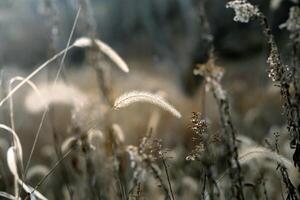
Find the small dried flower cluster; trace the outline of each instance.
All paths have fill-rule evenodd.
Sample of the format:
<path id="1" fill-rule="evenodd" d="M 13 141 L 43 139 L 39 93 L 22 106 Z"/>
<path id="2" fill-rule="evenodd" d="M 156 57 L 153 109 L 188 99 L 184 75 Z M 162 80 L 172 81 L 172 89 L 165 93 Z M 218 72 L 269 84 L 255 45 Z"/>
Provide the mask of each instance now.
<path id="1" fill-rule="evenodd" d="M 220 83 L 224 73 L 224 69 L 221 67 L 216 66 L 213 59 L 211 59 L 205 64 L 197 65 L 197 69 L 194 70 L 194 75 L 200 75 L 204 77 L 207 84 L 206 85 L 206 90 L 208 91 L 212 90 L 214 93 L 218 98 L 218 99 L 222 99 L 225 100 L 226 98 L 226 93 L 222 88 L 221 84 Z"/>
<path id="2" fill-rule="evenodd" d="M 249 3 L 245 0 L 233 0 L 235 1 L 231 1 L 226 4 L 226 8 L 230 8 L 234 9 L 235 13 L 234 21 L 244 23 L 248 23 L 251 18 L 258 15 L 259 13 L 259 12 L 258 8 Z"/>
<path id="3" fill-rule="evenodd" d="M 236 143 L 236 131 L 232 121 L 232 118 L 230 112 L 230 108 L 226 92 L 222 87 L 221 82 L 224 73 L 224 69 L 215 65 L 212 57 L 206 64 L 202 65 L 197 65 L 198 69 L 194 70 L 194 75 L 201 75 L 204 77 L 208 87 L 212 90 L 214 97 L 218 104 L 223 133 L 224 137 L 224 143 L 227 149 L 226 153 L 228 157 L 233 158 L 232 160 L 227 160 L 230 167 L 230 177 L 232 181 L 231 187 L 233 192 L 232 195 L 236 196 L 237 199 L 244 199 L 243 188 L 240 165 L 238 159 L 238 155 Z M 202 160 L 210 162 L 209 158 Z M 208 147 L 209 140 L 205 143 Z M 206 147 L 204 151 L 209 151 Z M 210 154 L 208 153 L 203 154 L 203 155 L 207 154 L 206 157 Z"/>
<path id="4" fill-rule="evenodd" d="M 285 28 L 289 31 L 291 32 L 291 38 L 295 38 L 292 36 L 299 35 L 300 33 L 300 7 L 296 6 L 292 6 L 294 7 L 291 7 L 289 13 L 289 17 L 287 21 L 280 26 L 280 28 Z"/>
<path id="5" fill-rule="evenodd" d="M 138 147 L 134 146 L 131 145 L 127 147 L 126 151 L 128 152 L 130 160 L 130 165 L 131 167 L 134 171 L 133 177 L 140 182 L 144 181 L 149 163 L 153 164 L 154 161 L 165 156 L 166 152 L 163 149 L 161 140 L 155 139 L 151 139 L 148 137 L 144 137 Z"/>
<path id="6" fill-rule="evenodd" d="M 207 120 L 203 119 L 199 113 L 194 112 L 191 120 L 192 126 L 191 128 L 194 133 L 193 141 L 195 144 L 194 148 L 189 156 L 186 157 L 186 160 L 190 160 L 192 161 L 196 160 L 200 160 L 202 156 L 203 156 L 205 151 L 207 151 L 207 145 L 217 142 L 219 140 L 217 136 L 215 135 L 211 135 L 211 137 L 208 133 L 208 124 Z"/>
<path id="7" fill-rule="evenodd" d="M 147 137 L 143 137 L 145 138 L 142 140 L 147 140 L 147 143 L 144 148 L 141 145 L 140 148 L 140 153 L 142 153 L 147 154 L 149 159 L 153 161 L 163 157 L 165 157 L 166 153 L 167 153 L 166 150 L 163 150 L 162 141 L 161 139 L 153 139 L 149 140 L 145 139 Z"/>

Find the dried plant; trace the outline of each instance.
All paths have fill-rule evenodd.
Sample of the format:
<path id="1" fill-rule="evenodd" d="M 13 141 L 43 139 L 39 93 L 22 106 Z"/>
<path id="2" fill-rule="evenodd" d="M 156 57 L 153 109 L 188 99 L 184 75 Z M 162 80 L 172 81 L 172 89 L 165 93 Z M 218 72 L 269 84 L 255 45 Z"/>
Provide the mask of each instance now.
<path id="1" fill-rule="evenodd" d="M 289 11 L 289 17 L 286 22 L 280 25 L 280 28 L 284 28 L 288 30 L 290 33 L 290 39 L 293 40 L 295 41 L 293 42 L 299 42 L 300 21 L 300 8 L 296 6 L 292 6 Z"/>
<path id="2" fill-rule="evenodd" d="M 191 119 L 192 125 L 192 130 L 194 133 L 193 140 L 194 144 L 194 148 L 189 156 L 186 157 L 186 161 L 187 160 L 195 161 L 193 160 L 199 161 L 204 171 L 204 176 L 202 192 L 201 191 L 203 200 L 208 192 L 210 200 L 211 199 L 219 198 L 218 190 L 219 190 L 218 186 L 216 182 L 216 176 L 215 172 L 214 165 L 216 165 L 215 156 L 212 150 L 219 147 L 220 143 L 220 137 L 216 134 L 212 134 L 209 132 L 209 128 L 207 120 L 203 119 L 199 113 L 193 113 L 192 120 Z"/>
<path id="3" fill-rule="evenodd" d="M 234 9 L 235 13 L 234 21 L 238 22 L 247 23 L 248 23 L 251 18 L 258 15 L 258 8 L 247 2 L 247 0 L 233 0 L 235 1 L 230 1 L 226 4 L 226 8 L 230 8 Z"/>
<path id="4" fill-rule="evenodd" d="M 203 158 L 205 159 L 213 155 L 210 152 L 211 148 L 208 147 L 216 145 L 220 142 L 220 139 L 218 135 L 209 133 L 208 128 L 208 124 L 207 120 L 203 119 L 199 113 L 193 113 L 192 120 L 191 118 L 192 126 L 192 130 L 194 133 L 193 140 L 194 144 L 194 148 L 189 156 L 186 157 L 187 160 L 200 160 L 200 162 Z M 203 162 L 207 162 L 204 159 Z"/>
<path id="5" fill-rule="evenodd" d="M 232 181 L 232 187 L 231 185 L 232 194 L 235 198 L 240 199 L 244 199 L 242 178 L 240 165 L 238 158 L 238 153 L 236 141 L 236 130 L 233 124 L 232 119 L 229 108 L 229 104 L 226 93 L 223 89 L 221 85 L 221 81 L 224 72 L 223 68 L 216 66 L 214 63 L 213 57 L 207 63 L 202 65 L 198 65 L 194 72 L 195 75 L 200 75 L 204 77 L 206 82 L 207 89 L 212 91 L 214 97 L 218 104 L 220 117 L 223 133 L 222 137 L 225 141 L 225 145 L 227 149 L 227 161 L 230 168 L 230 177 Z"/>
<path id="6" fill-rule="evenodd" d="M 296 150 L 294 154 L 294 159 L 295 165 L 300 165 L 299 161 L 297 149 L 299 149 L 298 138 L 300 134 L 299 123 L 299 105 L 297 99 L 298 93 L 298 87 L 295 83 L 297 82 L 295 66 L 290 67 L 284 64 L 281 59 L 278 48 L 271 30 L 267 19 L 263 13 L 258 10 L 254 18 L 258 19 L 260 23 L 266 38 L 267 42 L 269 46 L 269 55 L 267 59 L 267 62 L 269 66 L 269 76 L 276 85 L 280 87 L 280 93 L 282 98 L 284 110 L 287 118 L 288 130 L 292 138 L 291 143 L 291 147 L 296 147 Z M 295 22 L 296 9 L 291 9 L 294 10 L 290 15 L 290 20 Z M 297 30 L 291 27 L 289 25 L 289 30 Z M 291 88 L 295 89 L 294 93 L 291 93 Z M 249 4 L 246 0 L 242 4 Z M 283 26 L 287 26 L 289 24 L 289 20 L 288 22 Z M 297 22 L 293 24 L 297 27 Z"/>
<path id="7" fill-rule="evenodd" d="M 299 108 L 298 99 L 297 72 L 295 64 L 292 67 L 288 66 L 283 63 L 279 53 L 278 47 L 276 43 L 267 19 L 261 11 L 256 8 L 255 11 L 255 15 L 249 15 L 250 18 L 258 19 L 260 23 L 269 46 L 269 55 L 267 59 L 267 62 L 269 66 L 269 76 L 280 88 L 280 93 L 282 98 L 284 111 L 287 118 L 288 130 L 292 138 L 290 143 L 292 148 L 296 148 L 295 152 L 293 156 L 294 164 L 299 167 L 299 163 L 298 150 L 299 149 L 298 140 L 300 134 L 299 129 Z M 288 173 L 284 173 L 286 172 L 284 167 L 280 167 L 281 172 L 286 186 L 288 190 L 288 195 L 287 199 L 296 199 L 298 198 L 294 191 L 294 187 L 289 181 Z M 297 9 L 292 8 L 290 13 L 290 17 L 286 24 L 283 25 L 283 27 L 287 27 L 290 32 L 297 31 Z M 243 6 L 249 5 L 248 1 L 242 1 Z M 238 1 L 233 1 L 226 4 L 233 4 Z M 292 34 L 291 38 L 295 38 L 295 34 Z M 296 91 L 290 92 L 292 87 Z M 289 22 L 293 21 L 293 27 Z M 256 7 L 250 4 L 254 9 Z M 231 6 L 231 8 L 235 8 Z"/>
<path id="8" fill-rule="evenodd" d="M 129 72 L 129 68 L 125 61 L 109 46 L 102 41 L 98 39 L 94 39 L 94 40 L 89 38 L 83 37 L 84 38 L 80 38 L 79 42 L 77 45 L 77 46 L 84 47 L 94 48 L 101 53 L 109 58 L 111 61 L 112 62 L 123 71 L 127 73 Z"/>
<path id="9" fill-rule="evenodd" d="M 131 190 L 130 188 L 129 194 L 131 194 L 135 188 L 139 186 L 139 184 L 146 182 L 146 176 L 150 172 L 157 181 L 164 192 L 165 196 L 165 199 L 175 200 L 174 194 L 172 188 L 168 171 L 168 169 L 165 158 L 165 153 L 159 140 L 152 139 L 150 135 L 144 137 L 140 143 L 139 147 L 132 146 L 128 146 L 126 150 L 129 154 L 131 163 L 129 164 L 134 171 L 133 178 L 133 186 Z M 168 187 L 164 182 L 161 173 L 161 171 L 155 161 L 160 159 L 162 160 L 167 176 L 168 183 Z"/>
<path id="10" fill-rule="evenodd" d="M 138 102 L 146 102 L 158 106 L 167 111 L 168 111 L 175 116 L 179 118 L 181 117 L 181 115 L 174 107 L 164 100 L 161 96 L 149 93 L 150 92 L 135 91 L 131 91 L 133 92 L 126 93 L 122 95 L 116 99 L 114 105 L 114 109 L 118 109 L 129 106 L 131 104 Z"/>
<path id="11" fill-rule="evenodd" d="M 115 98 L 123 88 L 124 84 L 135 81 L 131 76 L 150 76 L 139 74 L 133 66 L 130 70 L 134 72 L 125 79 L 117 77 L 111 65 L 115 66 L 123 72 L 128 73 L 129 67 L 125 60 L 132 64 L 140 55 L 129 56 L 124 59 L 119 55 L 119 49 L 113 50 L 114 43 L 107 42 L 104 32 L 98 40 L 98 20 L 94 12 L 99 10 L 92 5 L 100 3 L 105 5 L 105 11 L 109 11 L 115 2 L 108 3 L 85 0 L 68 1 L 68 5 L 73 5 L 78 10 L 65 48 L 59 51 L 59 39 L 64 31 L 59 29 L 62 25 L 58 14 L 61 2 L 56 0 L 45 0 L 40 14 L 45 16 L 50 38 L 49 59 L 26 76 L 15 76 L 7 81 L 7 92 L 1 69 L 0 83 L 1 89 L 0 109 L 4 111 L 1 116 L 0 128 L 5 134 L 0 143 L 0 197 L 7 199 L 29 200 L 42 199 L 96 199 L 100 200 L 119 199 L 123 200 L 154 199 L 200 199 L 211 200 L 278 199 L 297 200 L 300 186 L 299 176 L 300 158 L 300 81 L 299 77 L 300 11 L 296 1 L 292 0 L 288 19 L 278 27 L 286 30 L 289 35 L 289 57 L 285 60 L 263 9 L 245 0 L 237 0 L 227 1 L 226 7 L 234 10 L 233 22 L 248 23 L 255 20 L 260 23 L 269 48 L 266 60 L 268 67 L 268 76 L 274 84 L 279 87 L 290 140 L 284 134 L 285 124 L 267 124 L 270 133 L 275 134 L 275 145 L 264 135 L 257 134 L 260 124 L 250 124 L 251 131 L 246 130 L 243 124 L 244 112 L 232 114 L 230 97 L 223 84 L 224 68 L 216 65 L 216 59 L 221 48 L 212 46 L 220 43 L 217 29 L 208 23 L 215 20 L 210 10 L 216 1 L 202 1 L 194 5 L 192 1 L 167 1 L 161 5 L 159 1 L 134 2 L 134 7 L 143 8 L 140 12 L 146 22 L 134 24 L 136 31 L 142 26 L 148 30 L 153 25 L 161 27 L 161 32 L 165 30 L 164 24 L 171 19 L 176 21 L 178 16 L 190 19 L 194 12 L 184 16 L 184 9 L 192 5 L 200 7 L 199 16 L 200 26 L 185 30 L 200 29 L 200 41 L 194 41 L 196 46 L 202 46 L 198 52 L 202 60 L 195 66 L 194 73 L 183 74 L 185 78 L 195 75 L 202 80 L 202 92 L 191 99 L 169 89 L 167 84 L 157 88 L 142 81 L 140 90 L 131 90 Z M 79 83 L 74 84 L 60 75 L 68 75 L 64 69 L 69 63 L 65 62 L 68 52 L 75 49 L 84 52 L 85 58 L 80 70 L 70 68 L 70 74 L 85 71 L 86 66 L 92 67 L 93 73 L 89 82 L 96 83 L 85 88 Z M 123 109 L 124 116 L 116 111 L 136 103 L 141 103 L 139 109 L 152 105 L 148 121 L 133 114 L 130 109 Z M 58 66 L 53 83 L 49 75 L 47 83 L 36 84 L 33 79 L 51 64 Z M 26 110 L 26 117 L 35 117 L 42 113 L 41 119 L 38 124 L 28 124 L 31 130 L 24 130 L 18 116 L 20 107 Z M 54 108 L 68 107 L 68 116 L 60 121 L 65 127 L 56 127 Z M 26 84 L 31 87 L 24 101 L 15 97 Z M 182 75 L 183 70 L 175 68 L 185 62 L 172 56 L 170 62 L 177 65 L 171 71 Z M 271 12 L 277 12 L 285 2 L 279 0 L 270 2 Z M 180 104 L 181 113 L 168 101 L 167 94 L 172 94 Z M 243 91 L 248 102 L 253 92 L 242 84 L 238 83 L 238 89 Z M 31 147 L 22 149 L 30 141 L 32 128 L 38 125 Z M 256 108 L 251 101 L 242 111 L 248 111 L 249 107 L 254 107 L 256 114 L 260 114 L 262 108 Z M 289 154 L 287 142 L 295 151 L 292 158 Z M 233 101 L 234 112 L 244 101 L 239 102 Z M 173 46 L 182 44 L 176 34 Z M 235 83 L 230 82 L 230 93 L 235 92 Z M 184 119 L 183 114 L 192 113 L 191 120 Z M 184 47 L 178 51 L 190 54 L 189 50 Z M 164 7 L 172 3 L 172 10 Z M 161 91 L 156 93 L 147 92 L 142 90 Z M 48 132 L 52 133 L 53 139 L 49 140 Z M 171 115 L 161 115 L 166 110 Z M 128 2 L 128 8 L 133 9 L 132 4 Z M 81 37 L 73 40 L 73 34 Z M 272 114 L 274 110 L 263 108 Z M 217 104 L 212 103 L 209 98 L 213 98 Z M 274 131 L 274 126 L 283 128 Z M 189 79 L 188 84 L 197 83 Z M 245 73 L 240 77 L 249 76 L 253 76 Z M 196 111 L 201 107 L 201 114 Z M 265 139 L 259 142 L 258 137 Z M 152 19 L 152 11 L 156 17 Z M 127 88 L 135 88 L 128 84 Z M 177 118 L 174 123 L 173 115 Z M 234 100 L 241 98 L 234 96 Z M 225 71 L 234 69 L 230 67 Z M 40 138 L 42 132 L 46 133 Z M 202 105 L 198 105 L 200 99 Z"/>
<path id="12" fill-rule="evenodd" d="M 36 197 L 43 200 L 48 199 L 41 194 L 41 193 L 24 183 L 21 179 L 19 175 L 18 169 L 22 168 L 21 169 L 23 172 L 23 152 L 21 144 L 19 138 L 15 132 L 10 128 L 2 124 L 0 124 L 0 128 L 9 131 L 13 136 L 13 146 L 10 147 L 7 152 L 7 164 L 10 171 L 14 177 L 15 181 L 15 193 L 14 198 L 18 199 L 19 197 L 19 189 L 18 185 L 21 185 L 24 190 L 32 196 L 32 199 Z"/>

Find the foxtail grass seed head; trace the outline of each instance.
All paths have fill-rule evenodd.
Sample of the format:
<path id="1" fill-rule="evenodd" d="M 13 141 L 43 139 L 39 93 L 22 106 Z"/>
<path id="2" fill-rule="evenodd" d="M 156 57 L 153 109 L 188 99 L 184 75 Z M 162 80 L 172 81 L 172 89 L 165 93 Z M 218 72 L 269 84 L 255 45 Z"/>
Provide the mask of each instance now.
<path id="1" fill-rule="evenodd" d="M 22 181 L 19 176 L 17 164 L 17 154 L 16 147 L 13 146 L 9 148 L 7 152 L 7 161 L 8 167 L 10 171 L 19 184 L 20 185 L 21 185 L 26 192 L 30 194 L 31 198 L 32 199 L 36 199 L 36 197 L 39 199 L 43 200 L 47 200 L 47 198 L 45 197 L 39 192 L 30 186 L 29 186 Z"/>
<path id="2" fill-rule="evenodd" d="M 114 109 L 118 110 L 118 109 L 129 106 L 129 105 L 140 102 L 149 103 L 157 106 L 169 112 L 178 118 L 181 118 L 181 115 L 179 111 L 177 110 L 170 104 L 164 99 L 160 96 L 155 94 L 152 94 L 148 92 L 140 91 L 132 91 L 127 93 L 126 93 L 117 98 L 114 103 Z"/>
<path id="3" fill-rule="evenodd" d="M 87 48 L 88 47 L 93 47 L 94 43 L 100 52 L 106 56 L 118 67 L 123 71 L 127 73 L 129 72 L 129 68 L 125 61 L 120 57 L 116 51 L 115 51 L 108 45 L 102 41 L 98 39 L 95 39 L 94 41 L 91 39 L 86 37 L 82 37 L 75 41 L 74 45 L 77 47 Z"/>
<path id="4" fill-rule="evenodd" d="M 102 131 L 98 129 L 90 129 L 87 134 L 88 136 L 88 142 L 92 144 L 95 139 L 99 139 L 96 141 L 100 141 L 100 143 L 104 143 L 105 139 L 105 137 Z"/>
<path id="5" fill-rule="evenodd" d="M 77 143 L 77 138 L 75 137 L 70 137 L 66 139 L 65 139 L 61 146 L 61 150 L 64 154 L 66 152 L 71 148 Z"/>
<path id="6" fill-rule="evenodd" d="M 23 151 L 21 143 L 19 138 L 17 134 L 14 130 L 7 126 L 3 124 L 0 124 L 0 129 L 3 129 L 7 131 L 11 134 L 13 138 L 13 142 L 17 157 L 17 158 L 22 164 L 23 160 Z"/>
<path id="7" fill-rule="evenodd" d="M 91 39 L 86 37 L 81 37 L 83 38 L 78 38 L 73 44 L 74 46 L 84 48 L 93 46 L 92 45 L 92 41 Z"/>
<path id="8" fill-rule="evenodd" d="M 17 163 L 16 152 L 16 148 L 14 147 L 10 147 L 7 152 L 7 163 L 10 171 L 17 180 L 19 179 L 18 170 Z"/>

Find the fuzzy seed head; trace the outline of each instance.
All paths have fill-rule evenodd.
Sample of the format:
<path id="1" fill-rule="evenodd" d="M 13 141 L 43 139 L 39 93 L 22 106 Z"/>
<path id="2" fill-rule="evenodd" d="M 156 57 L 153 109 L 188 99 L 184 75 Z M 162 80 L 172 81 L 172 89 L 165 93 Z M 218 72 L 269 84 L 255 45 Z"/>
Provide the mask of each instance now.
<path id="1" fill-rule="evenodd" d="M 114 105 L 114 109 L 118 110 L 118 109 L 129 106 L 130 105 L 134 103 L 140 102 L 144 102 L 148 103 L 153 104 L 169 112 L 178 118 L 181 118 L 181 115 L 179 111 L 177 110 L 170 104 L 160 96 L 158 95 L 152 94 L 148 92 L 138 91 L 131 91 L 133 92 L 126 93 L 122 95 L 116 99 Z"/>

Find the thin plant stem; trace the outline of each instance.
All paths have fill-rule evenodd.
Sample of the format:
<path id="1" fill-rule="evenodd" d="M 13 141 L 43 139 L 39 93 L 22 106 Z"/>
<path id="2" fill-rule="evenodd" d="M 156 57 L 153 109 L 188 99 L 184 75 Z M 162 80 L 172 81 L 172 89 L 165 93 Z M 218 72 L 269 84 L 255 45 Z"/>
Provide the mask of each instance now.
<path id="1" fill-rule="evenodd" d="M 171 183 L 169 175 L 168 168 L 165 158 L 162 158 L 163 165 L 166 173 L 168 184 L 172 199 L 172 200 L 176 200 L 175 199 Z"/>

